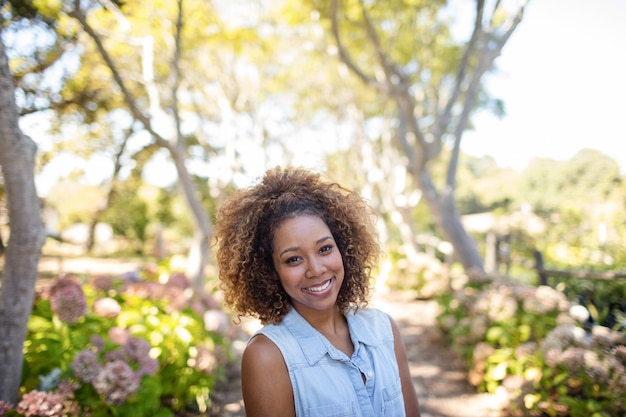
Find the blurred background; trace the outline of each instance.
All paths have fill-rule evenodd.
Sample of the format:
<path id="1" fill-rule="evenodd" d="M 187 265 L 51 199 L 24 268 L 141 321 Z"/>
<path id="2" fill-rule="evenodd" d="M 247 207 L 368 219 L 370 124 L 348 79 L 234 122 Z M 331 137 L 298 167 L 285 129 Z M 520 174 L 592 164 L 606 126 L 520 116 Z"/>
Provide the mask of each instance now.
<path id="1" fill-rule="evenodd" d="M 279 165 L 304 165 L 362 194 L 377 214 L 379 233 L 386 251 L 374 284 L 379 291 L 409 291 L 413 299 L 440 300 L 439 320 L 452 345 L 475 371 L 473 384 L 483 391 L 496 392 L 510 375 L 544 386 L 536 392 L 515 381 L 519 409 L 561 415 L 597 406 L 601 416 L 624 411 L 613 396 L 588 393 L 572 382 L 559 392 L 562 382 L 549 384 L 528 370 L 554 368 L 538 345 L 560 323 L 556 318 L 575 304 L 585 311 L 575 319 L 580 327 L 600 326 L 620 334 L 606 349 L 623 348 L 626 302 L 626 156 L 622 125 L 626 66 L 623 41 L 626 37 L 626 3 L 620 0 L 477 1 L 341 1 L 181 0 L 23 1 L 2 1 L 2 41 L 13 79 L 20 127 L 38 146 L 33 174 L 47 235 L 38 269 L 42 281 L 74 272 L 86 283 L 96 274 L 166 283 L 171 276 L 185 277 L 185 288 L 206 292 L 217 300 L 209 309 L 219 309 L 219 293 L 211 245 L 216 210 L 232 190 L 256 183 L 266 169 Z M 472 310 L 475 296 L 497 304 L 505 285 L 520 319 L 506 329 L 496 324 L 510 319 Z M 512 363 L 515 352 L 488 362 L 497 349 L 513 349 L 532 340 L 537 362 Z M 0 175 L 0 250 L 11 244 L 4 180 Z M 620 398 L 626 385 L 623 368 L 612 368 L 604 382 Z M 563 300 L 534 310 L 526 299 L 543 300 L 533 291 L 546 287 Z M 554 313 L 541 330 L 526 329 L 530 321 Z M 493 352 L 476 354 L 477 344 L 490 342 Z M 583 403 L 554 400 L 555 392 Z M 480 324 L 461 320 L 467 315 L 480 317 Z M 555 375 L 541 374 L 554 382 Z"/>
<path id="2" fill-rule="evenodd" d="M 252 184 L 268 168 L 277 165 L 303 165 L 322 172 L 363 194 L 381 216 L 381 231 L 389 253 L 415 251 L 417 235 L 429 235 L 458 246 L 472 246 L 469 240 L 455 237 L 460 227 L 444 225 L 460 217 L 477 245 L 483 247 L 487 231 L 513 239 L 513 257 L 525 256 L 518 249 L 547 250 L 557 263 L 613 269 L 623 267 L 625 154 L 618 126 L 626 59 L 614 49 L 625 30 L 620 23 L 626 12 L 621 1 L 602 1 L 590 13 L 585 1 L 556 1 L 529 3 L 519 26 L 511 26 L 520 2 L 504 5 L 492 16 L 484 16 L 483 37 L 494 39 L 494 46 L 479 40 L 462 56 L 472 34 L 475 15 L 473 2 L 440 2 L 427 7 L 399 2 L 373 7 L 369 23 L 356 20 L 357 3 L 336 11 L 337 40 L 333 36 L 332 3 L 262 2 L 187 2 L 177 27 L 177 4 L 130 2 L 93 4 L 81 12 L 90 17 L 83 25 L 72 13 L 72 3 L 9 2 L 3 38 L 17 83 L 16 98 L 22 114 L 19 125 L 39 146 L 35 176 L 48 231 L 70 246 L 49 240 L 44 248 L 111 255 L 118 252 L 152 254 L 158 245 L 162 256 L 188 253 L 195 233 L 205 235 L 217 205 L 231 189 Z M 411 110 L 400 108 L 403 93 L 414 99 Z M 478 262 L 457 248 L 465 268 Z M 381 32 L 375 40 L 368 38 L 368 23 Z M 453 214 L 443 214 L 447 198 L 456 206 Z M 403 74 L 397 92 L 388 88 L 396 83 L 394 71 Z M 522 216 L 526 222 L 536 221 L 535 230 L 520 222 Z"/>

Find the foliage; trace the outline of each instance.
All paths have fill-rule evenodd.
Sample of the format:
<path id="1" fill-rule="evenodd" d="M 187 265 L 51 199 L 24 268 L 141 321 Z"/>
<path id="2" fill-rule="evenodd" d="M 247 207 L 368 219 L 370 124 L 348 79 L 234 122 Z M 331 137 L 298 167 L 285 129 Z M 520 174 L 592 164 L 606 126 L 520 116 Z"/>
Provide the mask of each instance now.
<path id="1" fill-rule="evenodd" d="M 129 241 L 136 242 L 138 248 L 142 248 L 147 238 L 147 227 L 150 221 L 150 213 L 147 200 L 141 197 L 140 193 L 143 183 L 132 177 L 130 179 L 122 183 L 115 195 L 114 201 L 108 209 L 103 221 L 108 222 L 112 227 L 116 235 L 126 237 Z"/>
<path id="2" fill-rule="evenodd" d="M 626 323 L 620 323 L 618 319 L 620 312 L 626 312 L 626 280 L 620 280 L 596 281 L 585 279 L 571 279 L 564 282 L 557 283 L 556 287 L 562 290 L 565 295 L 569 298 L 586 307 L 590 313 L 589 321 L 593 323 L 620 331 L 626 331 Z M 549 278 L 549 282 L 554 281 Z"/>
<path id="3" fill-rule="evenodd" d="M 88 224 L 92 217 L 98 209 L 97 204 L 103 199 L 103 192 L 99 187 L 81 184 L 74 180 L 68 179 L 57 183 L 52 187 L 48 195 L 45 199 L 46 206 L 51 208 L 58 213 L 58 219 L 56 224 L 48 224 L 48 228 L 56 230 L 63 230 L 75 224 L 80 223 Z"/>
<path id="4" fill-rule="evenodd" d="M 16 409 L 6 415 L 43 416 L 43 407 L 55 408 L 57 415 L 70 416 L 171 416 L 183 409 L 205 411 L 210 403 L 210 393 L 221 372 L 224 361 L 228 359 L 227 340 L 228 320 L 208 294 L 192 291 L 186 278 L 180 273 L 170 274 L 149 266 L 138 274 L 132 272 L 118 279 L 107 276 L 91 276 L 85 286 L 75 277 L 62 277 L 38 294 L 28 326 L 27 338 L 24 347 L 24 369 L 21 390 L 22 398 Z"/>
<path id="5" fill-rule="evenodd" d="M 509 282 L 493 282 L 474 287 L 468 287 L 461 291 L 441 296 L 439 300 L 442 310 L 437 320 L 453 348 L 467 360 L 470 368 L 469 380 L 481 390 L 493 393 L 506 391 L 513 415 L 586 416 L 606 417 L 626 413 L 626 335 L 598 325 L 588 332 L 584 329 L 589 313 L 583 306 L 569 302 L 563 293 L 546 286 L 535 287 Z"/>
<path id="6" fill-rule="evenodd" d="M 594 198 L 603 201 L 608 199 L 621 181 L 619 167 L 612 158 L 594 150 L 586 149 L 580 151 L 570 160 L 555 164 L 555 160 L 536 158 L 528 168 L 524 179 L 520 184 L 519 196 L 534 207 L 537 212 L 548 212 L 564 207 L 575 207 L 577 202 L 584 202 Z"/>

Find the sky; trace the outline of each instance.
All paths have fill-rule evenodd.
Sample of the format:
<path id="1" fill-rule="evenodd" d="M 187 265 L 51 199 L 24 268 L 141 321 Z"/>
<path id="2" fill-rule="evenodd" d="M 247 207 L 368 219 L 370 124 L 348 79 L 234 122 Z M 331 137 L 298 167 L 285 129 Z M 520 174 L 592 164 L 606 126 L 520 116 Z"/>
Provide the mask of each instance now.
<path id="1" fill-rule="evenodd" d="M 491 155 L 500 166 L 523 170 L 535 156 L 567 161 L 583 148 L 595 148 L 619 162 L 622 173 L 626 174 L 626 131 L 622 123 L 626 116 L 626 0 L 529 0 L 525 16 L 496 61 L 497 71 L 486 76 L 487 87 L 492 95 L 504 101 L 506 115 L 500 119 L 484 111 L 473 118 L 474 130 L 465 132 L 462 143 L 463 151 L 476 156 Z M 60 159 L 54 166 L 38 177 L 38 189 L 44 194 L 59 178 L 68 174 L 77 164 Z M 149 175 L 157 185 L 168 185 L 176 175 L 172 164 L 154 163 Z M 321 156 L 317 147 L 312 150 L 300 148 L 298 153 L 307 163 L 302 165 L 320 165 Z M 94 183 L 100 182 L 102 171 L 108 172 L 110 160 L 88 162 L 90 167 L 98 167 Z M 473 2 L 469 0 L 455 0 L 464 11 L 471 13 Z"/>
<path id="2" fill-rule="evenodd" d="M 486 113 L 478 114 L 474 120 L 475 130 L 464 135 L 462 142 L 463 151 L 473 155 L 491 155 L 500 166 L 524 169 L 533 157 L 545 157 L 560 160 L 568 160 L 582 148 L 596 149 L 610 156 L 619 163 L 622 173 L 626 173 L 626 130 L 623 125 L 626 115 L 626 0 L 530 0 L 524 18 L 496 61 L 499 73 L 489 76 L 487 87 L 493 95 L 504 100 L 507 115 L 500 119 Z"/>

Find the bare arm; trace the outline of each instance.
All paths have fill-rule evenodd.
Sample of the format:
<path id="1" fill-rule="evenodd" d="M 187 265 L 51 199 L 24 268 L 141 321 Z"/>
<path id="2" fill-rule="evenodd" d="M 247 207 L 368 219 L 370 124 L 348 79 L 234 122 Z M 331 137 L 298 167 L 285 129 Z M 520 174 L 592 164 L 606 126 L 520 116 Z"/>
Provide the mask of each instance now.
<path id="1" fill-rule="evenodd" d="M 390 320 L 394 337 L 394 348 L 398 366 L 404 400 L 405 413 L 407 417 L 420 417 L 419 405 L 415 389 L 410 374 L 406 352 L 403 340 L 396 322 L 390 317 Z"/>
<path id="2" fill-rule="evenodd" d="M 277 346 L 266 337 L 261 334 L 252 339 L 244 351 L 242 358 L 242 386 L 243 398 L 247 417 L 295 417 L 295 411 L 293 391 L 287 368 L 281 353 Z"/>

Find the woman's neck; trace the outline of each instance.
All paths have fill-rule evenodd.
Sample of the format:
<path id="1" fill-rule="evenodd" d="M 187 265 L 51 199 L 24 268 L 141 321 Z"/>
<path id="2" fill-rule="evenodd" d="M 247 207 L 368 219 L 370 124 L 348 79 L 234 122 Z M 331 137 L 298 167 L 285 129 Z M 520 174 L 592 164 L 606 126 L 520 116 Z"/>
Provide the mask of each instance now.
<path id="1" fill-rule="evenodd" d="M 337 307 L 327 310 L 318 310 L 294 307 L 299 314 L 314 328 L 319 332 L 336 348 L 343 352 L 350 358 L 354 349 L 351 339 L 346 317 L 341 313 Z"/>

